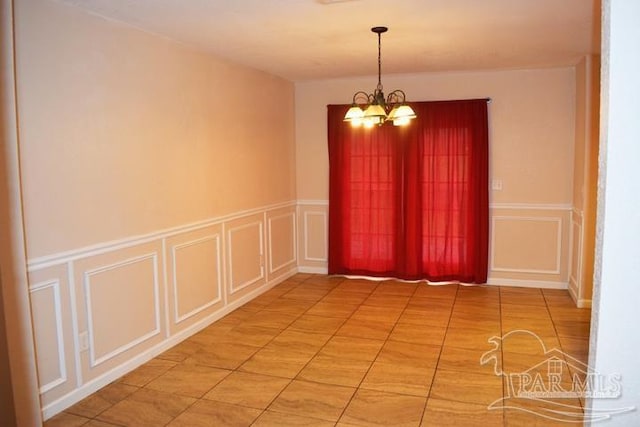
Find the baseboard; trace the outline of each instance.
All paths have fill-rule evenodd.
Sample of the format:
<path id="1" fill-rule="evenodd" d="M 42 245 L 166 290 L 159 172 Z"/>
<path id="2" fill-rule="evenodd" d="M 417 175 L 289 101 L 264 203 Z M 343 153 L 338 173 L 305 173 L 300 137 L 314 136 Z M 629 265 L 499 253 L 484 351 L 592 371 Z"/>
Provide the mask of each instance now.
<path id="1" fill-rule="evenodd" d="M 577 307 L 580 308 L 591 308 L 592 306 L 592 300 L 590 299 L 579 299 L 576 303 Z"/>
<path id="2" fill-rule="evenodd" d="M 533 288 L 556 289 L 568 289 L 568 283 L 566 282 L 545 281 L 537 280 L 529 280 L 513 279 L 499 278 L 489 277 L 487 281 L 487 285 L 498 286 L 507 286 L 518 287 Z"/>
<path id="3" fill-rule="evenodd" d="M 571 280 L 568 289 L 570 295 L 572 299 L 575 303 L 578 308 L 591 308 L 592 304 L 592 299 L 583 299 L 579 298 L 578 294 L 578 290 L 577 286 L 573 280 Z"/>
<path id="4" fill-rule="evenodd" d="M 530 280 L 512 279 L 494 278 L 488 278 L 487 285 L 498 286 L 526 287 L 533 288 L 558 289 L 568 289 L 568 283 L 566 282 L 543 281 L 537 280 Z M 317 274 L 328 274 L 328 269 L 324 267 L 318 267 L 298 266 L 298 272 L 302 273 Z"/>
<path id="5" fill-rule="evenodd" d="M 255 290 L 189 327 L 171 336 L 162 342 L 129 360 L 123 364 L 90 381 L 42 408 L 42 414 L 44 421 L 64 410 L 145 363 L 200 331 L 231 312 L 245 304 L 297 273 L 298 269 L 294 268 L 271 280 L 261 287 Z"/>
<path id="6" fill-rule="evenodd" d="M 301 273 L 316 274 L 328 275 L 328 268 L 324 267 L 314 267 L 302 266 L 298 266 L 297 271 Z"/>
<path id="7" fill-rule="evenodd" d="M 568 290 L 571 297 L 576 304 L 577 306 L 579 303 L 578 292 L 577 285 L 572 279 L 569 284 Z"/>

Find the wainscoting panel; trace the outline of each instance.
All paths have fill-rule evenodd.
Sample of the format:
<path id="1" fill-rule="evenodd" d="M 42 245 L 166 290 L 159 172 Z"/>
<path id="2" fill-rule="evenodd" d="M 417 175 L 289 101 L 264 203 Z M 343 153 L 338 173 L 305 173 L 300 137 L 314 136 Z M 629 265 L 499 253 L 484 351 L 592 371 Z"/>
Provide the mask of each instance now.
<path id="1" fill-rule="evenodd" d="M 574 210 L 571 216 L 571 225 L 572 229 L 571 242 L 571 264 L 569 280 L 569 290 L 576 301 L 579 299 L 579 284 L 581 283 L 582 269 L 581 263 L 582 245 L 582 233 L 583 231 L 582 216 L 581 212 Z"/>
<path id="2" fill-rule="evenodd" d="M 52 281 L 37 283 L 30 287 L 32 305 L 38 309 L 33 311 L 33 317 L 37 347 L 41 350 L 37 354 L 39 373 L 40 391 L 44 393 L 67 381 L 67 375 L 65 363 L 66 356 L 65 352 L 60 289 L 60 282 L 54 279 Z"/>
<path id="3" fill-rule="evenodd" d="M 328 262 L 328 201 L 300 201 L 298 208 L 298 222 L 300 231 L 298 242 L 299 265 L 301 271 L 313 273 L 326 273 Z"/>
<path id="4" fill-rule="evenodd" d="M 570 207 L 563 205 L 547 205 L 525 204 L 504 205 L 496 204 L 490 208 L 489 277 L 488 283 L 501 285 L 564 288 L 568 286 L 571 229 L 570 224 Z"/>
<path id="5" fill-rule="evenodd" d="M 38 272 L 30 273 L 30 297 L 38 371 L 38 375 L 41 397 L 43 404 L 49 403 L 69 392 L 76 387 L 76 352 L 74 348 L 68 279 L 65 265 L 46 269 Z"/>
<path id="6" fill-rule="evenodd" d="M 79 339 L 81 343 L 82 376 L 86 380 L 93 379 L 163 340 L 165 328 L 161 318 L 164 311 L 164 294 L 162 248 L 160 242 L 152 242 L 79 260 L 74 263 L 74 278 L 78 311 Z"/>
<path id="7" fill-rule="evenodd" d="M 577 306 L 581 308 L 586 308 L 591 307 L 592 277 L 593 270 L 589 265 L 584 262 L 585 257 L 591 263 L 592 259 L 588 253 L 588 249 L 584 246 L 588 245 L 589 237 L 586 223 L 585 212 L 578 209 L 574 209 L 571 216 L 572 232 L 571 262 L 569 282 L 569 291 Z"/>
<path id="8" fill-rule="evenodd" d="M 296 218 L 296 211 L 294 207 L 288 207 L 282 209 L 271 211 L 267 213 L 268 268 L 267 275 L 270 280 L 283 274 L 292 269 L 297 267 L 297 258 L 296 239 L 297 235 Z"/>
<path id="9" fill-rule="evenodd" d="M 226 244 L 228 265 L 227 284 L 227 297 L 230 302 L 239 298 L 266 283 L 265 265 L 264 224 L 264 215 L 254 215 L 238 219 L 225 225 L 226 235 Z"/>
<path id="10" fill-rule="evenodd" d="M 87 320 L 90 361 L 91 368 L 101 364 L 142 342 L 160 333 L 160 306 L 158 275 L 158 253 L 150 253 L 84 272 L 83 288 L 88 316 Z M 117 310 L 118 315 L 114 316 L 113 310 Z"/>
<path id="11" fill-rule="evenodd" d="M 173 236 L 166 239 L 165 247 L 167 263 L 169 330 L 173 333 L 195 323 L 212 314 L 224 306 L 223 275 L 222 226 L 218 224 L 198 230 Z"/>
<path id="12" fill-rule="evenodd" d="M 560 218 L 546 217 L 512 216 L 492 216 L 492 233 L 493 249 L 491 253 L 490 267 L 493 272 L 517 272 L 539 274 L 560 274 L 561 264 L 562 223 Z M 518 245 L 513 245 L 514 241 L 518 242 Z"/>
<path id="13" fill-rule="evenodd" d="M 28 266 L 43 416 L 49 418 L 219 319 L 297 272 L 297 243 L 296 203 L 288 202 L 237 213 L 138 236 L 29 260 Z"/>
<path id="14" fill-rule="evenodd" d="M 512 286 L 557 288 L 567 288 L 569 278 L 570 240 L 571 229 L 570 222 L 571 206 L 562 204 L 506 203 L 490 204 L 489 284 Z M 313 273 L 326 273 L 328 253 L 328 200 L 299 200 L 298 205 L 298 222 L 299 230 L 298 243 L 299 271 Z"/>

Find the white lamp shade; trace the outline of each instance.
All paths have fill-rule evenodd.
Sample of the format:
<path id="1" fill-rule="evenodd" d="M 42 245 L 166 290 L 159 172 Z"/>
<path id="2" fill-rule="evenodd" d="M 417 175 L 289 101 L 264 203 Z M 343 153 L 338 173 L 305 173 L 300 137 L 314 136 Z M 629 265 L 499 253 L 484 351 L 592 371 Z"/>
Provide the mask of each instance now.
<path id="1" fill-rule="evenodd" d="M 343 120 L 346 121 L 355 122 L 353 121 L 360 123 L 365 114 L 365 112 L 359 107 L 355 105 L 354 104 L 347 112 Z"/>
<path id="2" fill-rule="evenodd" d="M 364 112 L 364 117 L 367 118 L 381 118 L 386 119 L 387 115 L 383 107 L 377 104 L 370 104 Z"/>
<path id="3" fill-rule="evenodd" d="M 404 119 L 401 121 L 407 121 L 416 118 L 416 115 L 414 111 L 410 106 L 406 105 L 401 105 L 393 108 L 389 115 L 388 120 L 393 120 L 395 125 L 395 121 L 399 119 Z"/>

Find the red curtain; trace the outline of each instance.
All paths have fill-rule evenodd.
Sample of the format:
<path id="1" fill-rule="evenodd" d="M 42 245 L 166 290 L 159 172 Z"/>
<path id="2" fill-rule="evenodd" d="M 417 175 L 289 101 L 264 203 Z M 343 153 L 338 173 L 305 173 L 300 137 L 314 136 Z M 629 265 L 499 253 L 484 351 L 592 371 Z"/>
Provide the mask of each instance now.
<path id="1" fill-rule="evenodd" d="M 485 283 L 487 275 L 488 231 L 488 133 L 486 100 L 465 100 L 460 101 L 424 102 L 410 104 L 418 116 L 407 127 L 383 126 L 371 129 L 353 128 L 342 120 L 348 106 L 328 105 L 328 132 L 330 175 L 329 216 L 329 273 L 443 281 L 455 280 L 468 283 Z"/>

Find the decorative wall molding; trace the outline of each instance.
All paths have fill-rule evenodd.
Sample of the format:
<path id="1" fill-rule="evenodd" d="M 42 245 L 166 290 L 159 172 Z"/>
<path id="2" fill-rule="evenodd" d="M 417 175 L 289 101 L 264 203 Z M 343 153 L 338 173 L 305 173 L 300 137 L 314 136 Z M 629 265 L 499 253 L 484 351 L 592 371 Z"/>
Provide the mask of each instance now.
<path id="1" fill-rule="evenodd" d="M 297 205 L 300 206 L 326 206 L 330 205 L 328 200 L 320 199 L 300 199 L 298 200 L 297 201 Z"/>
<path id="2" fill-rule="evenodd" d="M 522 210 L 550 210 L 569 211 L 573 211 L 573 205 L 569 204 L 551 204 L 529 203 L 490 203 L 489 208 L 492 209 L 499 209 Z"/>
<path id="3" fill-rule="evenodd" d="M 64 395 L 43 407 L 44 418 L 52 416 L 174 345 L 289 277 L 297 272 L 320 274 L 326 274 L 327 249 L 328 201 L 301 199 L 242 211 L 197 222 L 36 258 L 29 260 L 28 267 L 31 272 L 59 265 L 65 265 L 67 270 L 71 316 L 70 325 L 67 316 L 61 326 L 68 342 L 73 341 L 75 376 L 76 387 L 70 393 L 65 389 Z M 87 277 L 113 265 L 91 270 L 76 272 L 80 260 L 98 255 L 111 254 L 148 243 L 155 243 L 162 247 L 162 261 L 155 252 L 123 261 L 134 261 L 144 257 L 153 258 L 153 277 L 154 307 L 149 306 L 149 319 L 154 314 L 155 324 L 149 324 L 150 331 L 140 331 L 134 341 L 127 338 L 116 342 L 129 341 L 122 347 L 105 349 L 103 355 L 95 355 L 94 331 L 90 331 L 89 360 L 92 368 L 167 330 L 166 335 L 128 352 L 126 360 L 116 366 L 108 364 L 83 381 L 78 325 L 83 297 L 89 310 L 91 300 Z M 188 313 L 180 313 L 178 306 L 179 290 L 175 275 L 176 264 L 171 274 L 171 257 L 182 248 L 210 240 L 216 235 L 218 271 L 218 294 L 223 300 L 208 301 Z M 254 261 L 254 251 L 241 279 L 242 283 L 234 283 L 233 272 L 234 261 L 233 256 L 234 233 L 246 227 L 255 227 L 255 245 L 260 245 L 260 272 L 258 277 L 249 279 L 258 269 Z M 566 225 L 566 212 L 573 210 L 569 205 L 547 204 L 493 203 L 490 209 L 506 209 L 498 216 L 509 217 L 521 213 L 527 216 L 527 210 L 552 212 L 528 212 L 537 221 L 555 216 L 561 227 Z M 274 222 L 291 217 L 293 230 L 293 258 L 284 264 L 280 258 L 273 259 L 272 252 L 276 246 L 271 243 L 279 239 L 276 230 L 284 230 L 280 225 L 274 227 Z M 566 289 L 569 284 L 561 281 L 525 280 L 490 277 L 489 283 L 495 285 L 540 287 Z M 169 240 L 187 233 L 203 230 L 211 226 L 220 227 L 215 232 L 203 231 L 198 235 L 192 234 L 189 241 Z M 322 225 L 325 232 L 323 245 L 314 244 L 309 238 L 321 238 L 319 229 Z M 558 256 L 563 253 L 564 240 L 558 240 Z M 184 323 L 180 328 L 170 329 L 173 320 Z M 88 326 L 94 322 L 89 312 L 87 316 Z M 250 237 L 243 243 L 253 245 L 253 241 Z M 310 222 L 319 228 L 309 229 Z M 67 301 L 63 300 L 62 308 L 66 309 Z M 212 304 L 221 304 L 209 311 Z M 189 317 L 194 322 L 184 322 Z M 562 238 L 562 229 L 557 232 Z M 162 262 L 162 271 L 157 262 Z M 228 298 L 235 293 L 237 298 Z M 69 372 L 72 365 L 66 364 Z M 160 321 L 166 323 L 162 329 Z M 269 262 L 267 272 L 265 262 Z M 279 276 L 271 277 L 272 272 Z"/>
<path id="4" fill-rule="evenodd" d="M 296 218 L 296 212 L 292 211 L 284 214 L 275 216 L 268 218 L 267 225 L 269 248 L 269 252 L 272 256 L 269 256 L 269 274 L 272 274 L 290 264 L 295 264 L 297 261 L 297 254 L 296 245 L 297 241 Z M 291 218 L 292 236 L 291 248 L 292 252 L 292 258 L 283 262 L 279 265 L 273 267 L 273 247 L 272 222 L 284 218 Z"/>
<path id="5" fill-rule="evenodd" d="M 45 420 L 53 416 L 102 388 L 117 379 L 198 332 L 238 308 L 297 273 L 297 269 L 293 268 L 274 279 L 230 303 L 220 310 L 213 313 L 200 320 L 132 358 L 111 370 L 83 384 L 71 392 L 43 407 L 42 413 Z"/>
<path id="6" fill-rule="evenodd" d="M 271 283 L 289 273 L 295 274 L 299 255 L 297 248 L 297 201 L 290 201 L 242 211 L 194 223 L 112 241 L 32 259 L 28 262 L 29 272 L 39 274 L 51 268 L 63 268 L 60 284 L 69 288 L 60 297 L 63 306 L 57 308 L 65 317 L 58 330 L 63 330 L 66 345 L 59 347 L 66 352 L 63 365 L 66 370 L 66 382 L 52 382 L 40 391 L 44 398 L 43 403 L 48 406 L 51 400 L 74 389 L 82 388 L 95 377 L 94 368 L 99 368 L 96 372 L 111 371 L 152 346 L 159 340 L 168 340 L 193 324 L 186 319 L 199 321 L 228 308 L 230 303 L 234 305 L 265 283 Z M 144 331 L 119 335 L 106 341 L 96 336 L 106 324 L 105 303 L 96 298 L 95 275 L 132 262 L 140 261 L 146 257 L 152 258 L 147 275 L 146 270 L 138 270 L 145 278 L 145 300 L 140 302 L 146 310 Z M 217 253 L 213 262 L 218 262 L 217 279 L 217 296 L 197 307 L 200 301 L 189 299 L 191 305 L 180 310 L 180 298 L 186 298 L 177 276 L 171 271 L 172 255 L 181 256 L 180 250 L 194 244 L 203 243 L 214 235 Z M 245 224 L 254 220 L 256 244 L 260 246 L 260 283 L 256 283 L 257 278 L 244 283 L 235 283 L 229 288 L 233 275 L 234 257 L 243 257 L 242 253 L 232 254 L 235 227 L 228 232 L 230 226 Z M 283 238 L 292 239 L 292 257 L 288 254 L 272 257 L 271 250 L 284 249 L 274 243 L 271 247 L 265 247 L 265 227 L 271 227 L 268 231 L 271 241 L 281 243 Z M 128 254 L 120 257 L 126 261 L 98 268 L 87 266 L 86 261 L 93 257 L 107 255 L 118 260 L 118 253 Z M 258 270 L 252 258 L 248 264 L 236 264 L 236 275 L 242 274 L 242 282 L 253 273 L 245 270 L 238 271 L 238 265 Z M 158 249 L 143 249 L 147 255 L 131 258 L 131 249 L 156 244 Z M 290 220 L 293 233 L 277 222 Z M 87 333 L 88 343 L 86 354 L 82 340 L 82 332 Z M 202 300 L 213 298 L 213 292 L 203 290 Z M 267 259 L 273 277 L 266 277 Z M 252 235 L 243 243 L 252 245 Z M 181 268 L 179 258 L 172 268 Z M 230 293 L 237 293 L 233 300 L 228 300 Z M 106 287 L 101 287 L 99 292 L 109 292 Z M 151 339 L 153 344 L 139 345 Z M 102 311 L 100 315 L 95 311 L 99 306 Z M 283 258 L 292 258 L 283 264 Z M 84 355 L 88 361 L 83 365 Z M 88 367 L 90 374 L 83 372 Z M 137 306 L 133 302 L 131 311 Z M 182 326 L 175 329 L 180 321 Z"/>
<path id="7" fill-rule="evenodd" d="M 572 246 L 571 244 L 572 250 L 570 262 L 569 293 L 576 304 L 578 308 L 591 308 L 592 300 L 590 299 L 581 298 L 582 291 L 580 290 L 583 285 L 583 263 L 584 245 L 585 231 L 583 223 L 584 219 L 583 215 L 583 211 L 574 208 L 571 222 L 572 224 Z M 578 240 L 576 246 L 578 254 L 573 253 L 573 244 L 576 237 Z M 574 263 L 576 263 L 575 268 L 577 272 L 577 277 L 574 277 L 573 272 Z"/>
<path id="8" fill-rule="evenodd" d="M 568 288 L 568 292 L 578 308 L 592 308 L 592 299 L 587 299 L 579 298 L 578 293 L 579 292 L 578 288 L 578 284 L 570 282 Z"/>
<path id="9" fill-rule="evenodd" d="M 565 229 L 565 217 L 568 212 L 572 212 L 574 208 L 572 204 L 554 203 L 490 203 L 492 225 L 490 239 L 490 267 L 493 271 L 518 274 L 531 274 L 560 275 L 563 270 L 563 261 L 567 246 L 570 248 L 571 244 L 562 240 Z M 552 221 L 558 225 L 555 243 L 556 257 L 554 267 L 549 269 L 523 268 L 494 267 L 497 254 L 495 250 L 495 219 L 507 218 L 512 219 L 517 218 L 530 218 L 537 221 Z M 313 264 L 318 262 L 327 263 L 327 256 L 328 242 L 323 242 L 325 253 L 323 258 L 310 255 L 310 248 L 319 243 L 310 240 L 309 217 L 314 215 L 323 216 L 325 231 L 327 227 L 327 214 L 326 209 L 312 209 L 329 206 L 328 200 L 308 199 L 301 199 L 297 202 L 302 231 L 300 245 L 301 251 L 299 267 L 301 272 L 308 272 L 321 273 L 327 269 Z M 526 211 L 546 211 L 546 215 L 538 217 L 538 213 L 530 212 L 528 216 Z M 505 211 L 498 213 L 499 209 Z"/>
<path id="10" fill-rule="evenodd" d="M 35 293 L 50 289 L 53 291 L 53 300 L 55 320 L 56 340 L 58 351 L 58 369 L 60 374 L 58 378 L 46 384 L 40 384 L 39 392 L 42 394 L 47 392 L 62 384 L 66 383 L 68 379 L 67 374 L 63 324 L 62 317 L 62 308 L 61 301 L 60 280 L 53 280 L 42 282 L 31 285 L 29 290 L 31 295 Z"/>
<path id="11" fill-rule="evenodd" d="M 43 414 L 45 419 L 57 413 L 213 322 L 278 283 L 296 273 L 299 254 L 297 249 L 298 235 L 297 201 L 291 201 L 243 211 L 198 222 L 58 253 L 28 260 L 29 272 L 42 272 L 49 268 L 62 266 L 63 270 L 60 285 L 69 286 L 68 295 L 58 295 L 56 314 L 57 319 L 68 319 L 57 325 L 59 350 L 67 352 L 58 358 L 65 373 L 65 386 L 59 378 L 41 388 L 40 393 L 49 392 L 43 403 Z M 95 335 L 108 326 L 108 309 L 97 295 L 109 291 L 110 278 L 97 275 L 138 262 L 149 264 L 112 273 L 123 274 L 124 279 L 142 274 L 144 322 L 137 331 L 115 336 L 106 341 Z M 217 296 L 211 301 L 203 301 L 212 297 L 213 292 L 203 290 L 202 299 L 190 300 L 190 306 L 180 308 L 180 297 L 185 298 L 180 282 L 180 257 L 192 252 L 180 250 L 200 244 L 206 245 L 207 253 L 215 250 L 210 245 L 215 244 L 217 268 Z M 237 232 L 253 226 L 242 239 L 252 252 L 247 265 L 237 259 L 234 272 L 234 257 L 243 257 L 242 249 L 233 246 L 239 244 Z M 86 263 L 87 259 L 107 254 L 111 260 L 94 268 Z M 132 249 L 151 244 L 157 245 L 157 249 L 144 249 L 140 256 L 131 256 Z M 252 258 L 259 253 L 260 259 L 259 278 L 246 279 L 259 269 Z M 282 244 L 282 238 L 291 239 L 291 254 L 285 253 Z M 81 332 L 87 332 L 88 344 L 86 355 L 81 342 Z M 267 277 L 265 263 L 268 259 L 271 276 Z M 73 371 L 73 384 L 69 384 L 69 368 Z M 273 250 L 282 250 L 275 258 L 271 255 Z M 228 300 L 229 293 L 237 293 L 235 299 Z M 84 369 L 89 369 L 88 378 L 83 378 Z M 50 376 L 57 375 L 52 364 Z M 37 291 L 42 282 L 31 287 Z M 137 305 L 132 303 L 129 310 L 135 310 Z M 175 329 L 175 325 L 180 322 L 185 325 Z M 265 238 L 273 242 L 266 246 Z M 64 313 L 68 304 L 70 313 Z M 218 230 L 205 230 L 212 227 Z M 244 283 L 235 283 L 239 279 Z"/>
<path id="12" fill-rule="evenodd" d="M 165 338 L 169 337 L 171 333 L 171 314 L 169 309 L 170 305 L 169 296 L 169 285 L 168 262 L 168 258 L 167 247 L 168 243 L 166 238 L 161 239 L 161 244 L 162 264 L 163 268 L 162 273 L 162 285 L 163 291 L 164 305 L 165 309 L 163 314 L 165 326 Z M 175 266 L 174 271 L 175 273 Z"/>
<path id="13" fill-rule="evenodd" d="M 232 214 L 211 218 L 206 220 L 169 228 L 127 238 L 105 242 L 77 249 L 35 258 L 28 260 L 28 268 L 30 272 L 39 270 L 56 265 L 67 263 L 79 259 L 102 254 L 143 244 L 211 226 L 263 212 L 294 206 L 319 206 L 328 207 L 328 200 L 318 199 L 301 199 L 293 201 L 269 205 L 262 207 L 240 211 Z M 581 216 L 581 213 L 569 204 L 514 203 L 513 203 L 490 203 L 490 209 L 531 210 L 542 210 L 573 211 Z M 326 262 L 326 258 L 306 257 L 306 261 Z M 308 232 L 305 228 L 305 257 L 308 250 Z"/>
<path id="14" fill-rule="evenodd" d="M 172 285 L 174 300 L 174 322 L 177 324 L 194 316 L 212 306 L 222 301 L 222 269 L 220 241 L 220 234 L 216 233 L 211 235 L 172 246 L 171 251 L 172 273 Z M 198 245 L 211 241 L 215 242 L 216 252 L 217 280 L 217 298 L 206 302 L 203 304 L 182 315 L 179 314 L 179 302 L 177 272 L 177 252 L 181 249 Z"/>
<path id="15" fill-rule="evenodd" d="M 488 204 L 490 209 L 505 209 L 528 210 L 555 210 L 570 211 L 574 209 L 573 204 L 557 203 L 506 203 L 497 202 Z M 301 199 L 297 200 L 297 206 L 329 206 L 329 201 L 324 199 Z"/>
<path id="16" fill-rule="evenodd" d="M 515 215 L 511 216 L 497 215 L 491 216 L 490 259 L 490 263 L 489 270 L 497 272 L 528 273 L 539 274 L 554 274 L 556 275 L 561 273 L 562 239 L 562 219 L 557 217 L 549 217 L 521 216 Z M 554 269 L 550 270 L 541 269 L 523 268 L 495 267 L 495 238 L 496 222 L 501 220 L 504 221 L 521 221 L 544 222 L 552 222 L 557 224 L 556 243 L 556 265 Z"/>
<path id="17" fill-rule="evenodd" d="M 265 278 L 264 258 L 263 223 L 262 219 L 227 229 L 227 244 L 229 268 L 228 274 L 229 280 L 230 292 L 232 295 L 241 290 L 256 283 L 257 282 Z M 234 282 L 233 275 L 233 233 L 241 230 L 257 226 L 258 230 L 260 263 L 259 271 L 260 270 L 259 275 L 244 282 L 236 286 Z"/>
<path id="18" fill-rule="evenodd" d="M 328 244 L 327 240 L 328 232 L 328 213 L 324 211 L 305 211 L 303 214 L 304 240 L 304 258 L 306 261 L 327 262 L 328 260 L 328 255 L 327 250 Z M 322 217 L 324 233 L 325 237 L 325 242 L 323 242 L 324 252 L 322 257 L 315 257 L 309 256 L 309 222 L 308 218 L 311 216 L 318 216 Z"/>
<path id="19" fill-rule="evenodd" d="M 98 268 L 85 271 L 83 284 L 85 296 L 85 305 L 87 309 L 87 322 L 89 345 L 89 352 L 90 366 L 93 368 L 107 361 L 145 341 L 159 334 L 161 330 L 160 325 L 159 289 L 158 276 L 158 256 L 156 252 L 139 256 Z M 91 277 L 101 273 L 148 260 L 152 260 L 153 270 L 154 315 L 155 325 L 154 329 L 128 343 L 124 344 L 97 358 L 95 352 L 95 340 L 96 336 L 94 330 L 91 293 Z"/>
<path id="20" fill-rule="evenodd" d="M 575 282 L 576 300 L 577 301 L 578 294 L 577 294 L 579 286 L 582 281 L 582 257 L 573 253 L 574 239 L 578 239 L 576 246 L 578 254 L 583 254 L 583 232 L 582 224 L 572 220 L 571 245 L 571 251 L 569 275 L 569 280 L 570 284 Z M 577 259 L 576 268 L 577 276 L 574 275 L 574 264 Z"/>
<path id="21" fill-rule="evenodd" d="M 80 351 L 79 332 L 77 304 L 74 270 L 74 261 L 70 261 L 66 263 L 67 265 L 67 273 L 71 315 L 73 343 L 75 360 L 74 361 L 76 377 L 76 386 L 80 387 L 83 382 L 82 367 L 80 362 Z"/>
<path id="22" fill-rule="evenodd" d="M 296 201 L 291 201 L 258 208 L 244 210 L 231 214 L 156 231 L 149 233 L 92 245 L 77 249 L 57 253 L 40 257 L 32 258 L 28 260 L 28 271 L 30 272 L 75 260 L 103 254 L 117 250 L 123 249 L 166 238 L 226 222 L 228 222 L 264 212 L 287 207 L 296 206 Z"/>
<path id="23" fill-rule="evenodd" d="M 568 286 L 568 291 L 573 301 L 577 303 L 579 299 L 578 296 L 578 285 L 572 275 L 570 278 Z"/>

